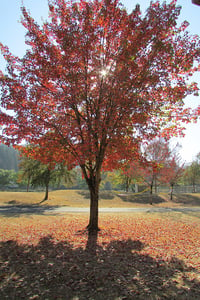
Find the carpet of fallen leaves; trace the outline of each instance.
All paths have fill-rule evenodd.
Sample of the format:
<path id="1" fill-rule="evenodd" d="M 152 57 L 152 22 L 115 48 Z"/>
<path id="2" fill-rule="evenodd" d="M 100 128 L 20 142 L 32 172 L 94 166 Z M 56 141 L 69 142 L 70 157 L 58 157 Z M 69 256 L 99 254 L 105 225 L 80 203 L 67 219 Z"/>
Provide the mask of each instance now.
<path id="1" fill-rule="evenodd" d="M 196 217 L 188 222 L 184 219 L 175 219 L 154 214 L 100 214 L 100 226 L 101 230 L 97 235 L 90 235 L 84 230 L 89 217 L 85 214 L 77 214 L 75 215 L 51 216 L 41 216 L 1 218 L 0 241 L 1 264 L 0 271 L 0 299 L 71 299 L 75 300 L 96 299 L 120 300 L 125 299 L 199 299 L 200 291 L 200 222 Z"/>

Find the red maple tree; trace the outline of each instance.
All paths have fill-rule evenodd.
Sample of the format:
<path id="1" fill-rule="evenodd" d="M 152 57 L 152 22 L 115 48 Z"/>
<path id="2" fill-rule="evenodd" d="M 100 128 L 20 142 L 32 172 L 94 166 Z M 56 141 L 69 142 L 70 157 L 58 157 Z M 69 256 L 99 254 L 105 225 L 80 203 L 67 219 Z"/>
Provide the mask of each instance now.
<path id="1" fill-rule="evenodd" d="M 162 139 L 155 139 L 148 144 L 144 150 L 144 153 L 145 159 L 143 163 L 143 174 L 144 182 L 149 186 L 151 195 L 153 192 L 153 186 L 155 189 L 156 194 L 157 192 L 157 186 L 159 183 L 162 169 L 164 168 L 170 157 L 171 153 L 171 151 L 169 147 L 169 141 L 166 141 Z"/>
<path id="2" fill-rule="evenodd" d="M 185 164 L 181 162 L 181 158 L 176 154 L 174 154 L 167 162 L 163 169 L 161 171 L 161 181 L 164 183 L 168 184 L 170 187 L 170 200 L 173 200 L 173 196 L 174 188 L 175 185 L 183 174 L 185 170 L 184 165 Z"/>
<path id="3" fill-rule="evenodd" d="M 22 140 L 56 152 L 58 159 L 68 159 L 70 153 L 74 163 L 80 166 L 89 188 L 91 196 L 89 230 L 98 230 L 98 198 L 102 167 L 105 160 L 112 162 L 114 158 L 124 159 L 130 154 L 136 154 L 140 141 L 146 139 L 150 139 L 159 133 L 164 126 L 166 135 L 172 134 L 180 129 L 177 125 L 180 120 L 188 120 L 190 112 L 184 108 L 183 97 L 198 90 L 196 83 L 188 85 L 187 80 L 199 67 L 194 62 L 199 60 L 199 38 L 190 35 L 186 30 L 187 21 L 177 28 L 177 19 L 180 13 L 180 7 L 176 7 L 176 1 L 161 4 L 157 1 L 151 4 L 143 17 L 138 6 L 129 14 L 118 0 L 101 0 L 89 1 L 81 0 L 77 2 L 62 0 L 49 0 L 49 20 L 41 26 L 38 25 L 24 7 L 22 7 L 23 18 L 22 23 L 27 30 L 26 39 L 28 50 L 22 59 L 11 54 L 8 48 L 1 44 L 1 50 L 8 64 L 7 74 L 1 74 L 0 80 L 1 86 L 1 107 L 0 118 L 3 129 L 2 140 L 9 144 L 19 144 Z M 9 115 L 8 110 L 12 110 L 15 114 Z M 49 155 L 47 150 L 44 155 Z"/>

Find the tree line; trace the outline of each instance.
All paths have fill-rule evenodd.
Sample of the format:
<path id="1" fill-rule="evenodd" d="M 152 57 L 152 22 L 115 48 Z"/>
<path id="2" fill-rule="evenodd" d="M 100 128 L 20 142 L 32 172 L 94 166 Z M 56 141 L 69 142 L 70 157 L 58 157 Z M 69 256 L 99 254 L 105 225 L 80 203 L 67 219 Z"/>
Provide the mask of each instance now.
<path id="1" fill-rule="evenodd" d="M 100 186 L 100 190 L 123 190 L 126 192 L 137 192 L 137 187 L 140 186 L 147 188 L 150 194 L 157 193 L 158 186 L 163 185 L 168 186 L 170 191 L 170 197 L 172 200 L 174 187 L 177 185 L 192 185 L 194 193 L 196 191 L 196 187 L 200 182 L 200 152 L 196 157 L 189 165 L 184 165 L 179 154 L 179 144 L 171 149 L 169 142 L 162 139 L 156 139 L 141 149 L 145 158 L 143 161 L 137 161 L 129 159 L 116 169 L 111 171 L 105 169 L 102 173 L 102 178 Z M 76 167 L 70 170 L 63 162 L 59 164 L 51 160 L 45 164 L 40 161 L 30 157 L 30 153 L 37 150 L 32 146 L 21 147 L 21 151 L 17 151 L 11 148 L 13 154 L 15 151 L 19 161 L 18 171 L 12 170 L 6 170 L 0 169 L 0 188 L 16 188 L 29 190 L 30 188 L 35 189 L 39 187 L 45 187 L 45 192 L 44 201 L 48 199 L 49 188 L 61 188 L 86 189 L 88 188 L 80 168 Z"/>

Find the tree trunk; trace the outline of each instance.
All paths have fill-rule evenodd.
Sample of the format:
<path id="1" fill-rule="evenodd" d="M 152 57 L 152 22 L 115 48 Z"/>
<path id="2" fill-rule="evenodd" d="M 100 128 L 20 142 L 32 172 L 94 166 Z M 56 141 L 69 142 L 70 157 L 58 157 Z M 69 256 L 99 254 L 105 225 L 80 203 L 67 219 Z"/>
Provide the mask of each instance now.
<path id="1" fill-rule="evenodd" d="M 157 194 L 157 181 L 155 177 L 154 186 L 155 190 L 155 194 Z"/>
<path id="2" fill-rule="evenodd" d="M 193 181 L 193 193 L 195 193 L 196 192 L 195 183 Z"/>
<path id="3" fill-rule="evenodd" d="M 46 183 L 45 190 L 45 196 L 43 200 L 44 201 L 48 200 L 49 189 L 49 185 L 47 184 Z"/>
<path id="4" fill-rule="evenodd" d="M 30 178 L 28 178 L 27 188 L 27 192 L 29 192 L 30 182 Z"/>
<path id="5" fill-rule="evenodd" d="M 129 189 L 129 182 L 128 175 L 125 179 L 125 192 L 128 193 Z"/>
<path id="6" fill-rule="evenodd" d="M 93 176 L 93 178 L 90 178 L 90 183 L 89 181 L 88 185 L 90 192 L 90 212 L 89 223 L 87 227 L 88 231 L 91 232 L 96 232 L 100 230 L 98 226 L 98 206 L 99 196 L 99 192 L 100 176 Z"/>
<path id="7" fill-rule="evenodd" d="M 93 232 L 97 231 L 99 230 L 98 223 L 98 208 L 99 192 L 95 191 L 96 190 L 92 187 L 90 187 L 90 214 L 89 223 L 87 227 L 88 231 Z"/>
<path id="8" fill-rule="evenodd" d="M 49 185 L 51 172 L 49 169 L 47 169 L 44 174 L 44 177 L 45 181 L 44 179 L 45 187 L 45 196 L 43 200 L 44 201 L 48 200 L 49 189 Z"/>
<path id="9" fill-rule="evenodd" d="M 151 183 L 150 186 L 150 193 L 152 196 L 153 192 L 153 183 Z"/>
<path id="10" fill-rule="evenodd" d="M 171 185 L 170 198 L 171 202 L 173 199 L 173 189 L 174 185 L 172 183 Z"/>
<path id="11" fill-rule="evenodd" d="M 86 247 L 85 251 L 86 249 L 86 253 L 87 252 L 93 255 L 94 256 L 96 256 L 97 243 L 98 235 L 98 231 L 89 231 L 88 234 L 88 239 Z"/>

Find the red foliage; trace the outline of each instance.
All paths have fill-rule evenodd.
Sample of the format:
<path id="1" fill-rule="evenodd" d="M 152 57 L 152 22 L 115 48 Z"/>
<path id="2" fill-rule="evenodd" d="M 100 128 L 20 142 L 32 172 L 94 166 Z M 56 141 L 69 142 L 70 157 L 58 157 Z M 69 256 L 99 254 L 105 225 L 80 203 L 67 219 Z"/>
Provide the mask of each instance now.
<path id="1" fill-rule="evenodd" d="M 27 30 L 26 42 L 30 47 L 23 59 L 13 56 L 7 47 L 1 45 L 2 52 L 8 63 L 8 76 L 1 75 L 2 97 L 2 107 L 13 110 L 16 114 L 11 118 L 1 111 L 1 123 L 5 126 L 3 139 L 10 143 L 18 143 L 24 139 L 31 143 L 39 144 L 54 150 L 56 146 L 62 152 L 61 148 L 71 152 L 78 164 L 82 165 L 89 161 L 101 165 L 105 155 L 113 157 L 113 153 L 121 154 L 126 147 L 135 146 L 141 139 L 150 138 L 161 130 L 164 121 L 165 127 L 163 134 L 167 136 L 180 131 L 177 122 L 181 119 L 189 120 L 190 115 L 188 110 L 184 110 L 182 100 L 186 94 L 196 92 L 198 87 L 193 84 L 188 87 L 186 78 L 198 69 L 192 65 L 199 58 L 198 53 L 199 41 L 197 37 L 191 37 L 184 31 L 188 24 L 184 23 L 180 28 L 176 28 L 176 20 L 179 14 L 179 9 L 175 5 L 175 0 L 168 5 L 157 2 L 149 7 L 146 17 L 142 19 L 138 6 L 130 15 L 118 5 L 118 1 L 97 1 L 89 3 L 81 0 L 79 4 L 73 4 L 69 1 L 49 1 L 50 21 L 41 27 L 32 18 L 23 6 L 22 10 L 23 16 L 22 24 Z M 134 138 L 132 143 L 126 143 L 127 136 Z M 175 119 L 176 124 L 168 126 L 167 122 Z M 57 153 L 58 160 L 61 155 Z"/>

